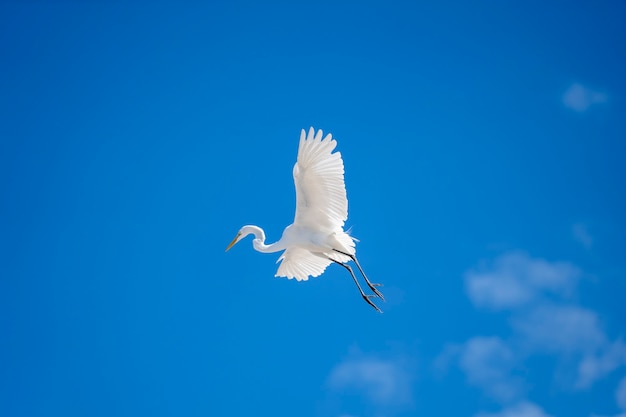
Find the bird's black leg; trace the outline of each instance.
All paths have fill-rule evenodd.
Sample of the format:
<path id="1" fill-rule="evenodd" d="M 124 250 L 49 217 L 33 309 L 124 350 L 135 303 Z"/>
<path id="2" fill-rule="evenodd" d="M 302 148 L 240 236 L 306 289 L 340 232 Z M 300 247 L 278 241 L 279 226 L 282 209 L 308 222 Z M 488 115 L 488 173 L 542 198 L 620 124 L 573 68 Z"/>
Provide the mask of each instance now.
<path id="1" fill-rule="evenodd" d="M 364 293 L 353 272 L 352 268 L 348 265 L 338 261 L 328 258 L 332 261 L 340 265 L 346 269 L 347 269 L 354 281 L 363 299 L 370 305 L 380 313 L 382 313 L 382 311 L 369 299 L 375 295 L 368 295 Z"/>
<path id="2" fill-rule="evenodd" d="M 371 283 L 364 272 L 357 259 L 355 255 L 350 254 L 334 249 L 334 251 L 349 257 L 356 265 L 360 272 L 363 276 L 368 286 L 381 300 L 385 301 L 384 297 L 380 291 L 376 287 L 383 286 L 378 283 Z"/>

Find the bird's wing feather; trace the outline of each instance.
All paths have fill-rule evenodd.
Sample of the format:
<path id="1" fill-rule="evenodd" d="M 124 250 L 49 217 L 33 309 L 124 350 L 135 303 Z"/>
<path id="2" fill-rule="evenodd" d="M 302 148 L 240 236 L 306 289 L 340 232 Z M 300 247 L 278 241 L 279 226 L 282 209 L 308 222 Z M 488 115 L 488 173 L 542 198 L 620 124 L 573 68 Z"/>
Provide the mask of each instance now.
<path id="1" fill-rule="evenodd" d="M 286 277 L 290 279 L 294 278 L 299 281 L 307 280 L 309 276 L 316 277 L 322 274 L 326 268 L 332 261 L 324 257 L 316 255 L 305 249 L 297 247 L 291 247 L 284 252 L 279 259 L 281 263 L 275 277 Z"/>
<path id="2" fill-rule="evenodd" d="M 330 134 L 322 139 L 323 134 L 322 130 L 318 130 L 316 134 L 312 126 L 307 135 L 303 129 L 301 133 L 297 161 L 293 169 L 293 173 L 296 190 L 296 212 L 293 224 L 331 232 L 342 229 L 348 213 L 348 205 L 344 181 L 344 167 L 340 152 L 332 153 L 337 143 Z"/>

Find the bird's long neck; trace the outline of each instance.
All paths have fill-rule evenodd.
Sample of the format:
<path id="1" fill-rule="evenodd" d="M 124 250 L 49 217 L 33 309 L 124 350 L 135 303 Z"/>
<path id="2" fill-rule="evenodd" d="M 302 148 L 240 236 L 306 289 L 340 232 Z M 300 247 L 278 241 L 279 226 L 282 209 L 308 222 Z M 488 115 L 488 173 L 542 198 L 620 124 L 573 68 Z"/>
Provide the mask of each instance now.
<path id="1" fill-rule="evenodd" d="M 285 247 L 280 240 L 272 244 L 266 245 L 265 242 L 265 234 L 262 228 L 252 225 L 244 226 L 241 230 L 243 235 L 252 234 L 254 235 L 253 245 L 254 249 L 260 252 L 265 253 L 271 253 L 280 251 L 285 249 Z"/>

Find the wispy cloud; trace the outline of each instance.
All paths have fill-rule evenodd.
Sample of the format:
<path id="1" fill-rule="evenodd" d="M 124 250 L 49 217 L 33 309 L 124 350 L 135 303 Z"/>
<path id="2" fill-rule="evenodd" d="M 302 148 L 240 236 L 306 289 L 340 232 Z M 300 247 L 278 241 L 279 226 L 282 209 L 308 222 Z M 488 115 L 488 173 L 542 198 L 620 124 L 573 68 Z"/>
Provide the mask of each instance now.
<path id="1" fill-rule="evenodd" d="M 562 97 L 562 101 L 565 107 L 580 113 L 587 111 L 592 106 L 598 104 L 606 103 L 608 99 L 608 96 L 602 92 L 594 90 L 579 83 L 572 83 L 565 92 Z"/>
<path id="2" fill-rule="evenodd" d="M 512 321 L 512 325 L 525 344 L 535 351 L 543 351 L 557 353 L 584 353 L 589 354 L 606 345 L 607 339 L 601 328 L 597 314 L 590 310 L 573 305 L 563 305 L 547 303 L 531 309 L 515 317 Z"/>
<path id="3" fill-rule="evenodd" d="M 542 259 L 534 259 L 522 252 L 516 251 L 505 254 L 494 260 L 493 264 L 479 270 L 473 270 L 465 273 L 465 282 L 466 290 L 470 299 L 477 307 L 495 309 L 493 310 L 512 309 L 522 307 L 534 301 L 546 292 L 550 292 L 565 295 L 569 294 L 575 286 L 580 274 L 580 270 L 568 262 L 548 262 Z"/>
<path id="4" fill-rule="evenodd" d="M 504 409 L 502 411 L 495 413 L 480 413 L 475 417 L 552 417 L 545 412 L 542 408 L 535 404 L 530 402 L 524 401 Z"/>
<path id="5" fill-rule="evenodd" d="M 458 360 L 459 366 L 465 373 L 470 384 L 480 387 L 491 397 L 500 401 L 509 401 L 519 396 L 521 392 L 521 382 L 510 374 L 516 362 L 515 355 L 504 341 L 497 337 L 474 337 L 460 347 Z"/>
<path id="6" fill-rule="evenodd" d="M 624 377 L 620 382 L 619 384 L 615 395 L 617 404 L 622 410 L 626 410 L 626 377 Z"/>
<path id="7" fill-rule="evenodd" d="M 537 355 L 552 362 L 557 376 L 556 380 L 564 383 L 566 389 L 588 389 L 596 382 L 626 364 L 626 344 L 619 339 L 612 341 L 604 330 L 602 322 L 597 312 L 578 304 L 575 296 L 578 283 L 583 274 L 579 268 L 568 262 L 558 262 L 532 257 L 521 251 L 511 251 L 465 273 L 465 286 L 468 297 L 477 308 L 501 312 L 507 316 L 511 334 L 509 338 L 479 336 L 468 339 L 465 343 L 447 346 L 434 365 L 457 365 L 466 376 L 468 384 L 481 388 L 486 396 L 496 400 L 506 407 L 497 414 L 482 413 L 478 417 L 545 417 L 549 416 L 538 405 L 525 401 L 526 387 L 518 376 L 531 356 Z M 626 404 L 626 382 L 622 384 L 615 395 L 619 404 Z"/>
<path id="8" fill-rule="evenodd" d="M 593 244 L 593 239 L 588 230 L 586 225 L 582 223 L 577 223 L 572 226 L 572 234 L 575 240 L 582 244 L 586 249 L 590 249 Z"/>
<path id="9" fill-rule="evenodd" d="M 626 346 L 620 339 L 612 344 L 604 343 L 597 351 L 589 353 L 583 358 L 578 367 L 578 379 L 576 383 L 576 387 L 581 388 L 588 388 L 596 381 L 604 377 L 618 368 L 626 364 Z M 626 396 L 626 383 L 624 391 L 624 396 Z M 622 408 L 626 409 L 626 405 Z"/>
<path id="10" fill-rule="evenodd" d="M 361 392 L 372 404 L 383 406 L 397 406 L 411 403 L 411 375 L 403 359 L 385 359 L 369 356 L 351 358 L 337 365 L 332 371 L 328 379 L 328 386 L 336 392 L 352 391 Z"/>

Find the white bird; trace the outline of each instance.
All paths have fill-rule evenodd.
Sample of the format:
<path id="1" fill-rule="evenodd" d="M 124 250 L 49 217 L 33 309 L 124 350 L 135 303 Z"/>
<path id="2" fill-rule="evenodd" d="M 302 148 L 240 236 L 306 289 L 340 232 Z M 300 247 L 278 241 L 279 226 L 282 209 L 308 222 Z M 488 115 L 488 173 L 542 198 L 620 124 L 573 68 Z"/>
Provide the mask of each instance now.
<path id="1" fill-rule="evenodd" d="M 296 210 L 294 222 L 285 229 L 280 240 L 272 244 L 265 245 L 265 233 L 260 227 L 252 225 L 243 226 L 226 249 L 227 251 L 246 236 L 254 234 L 253 248 L 262 253 L 284 252 L 278 259 L 281 263 L 275 276 L 293 278 L 300 281 L 321 275 L 329 264 L 333 262 L 339 264 L 349 272 L 364 300 L 378 311 L 382 311 L 369 299 L 376 296 L 384 301 L 384 297 L 377 288 L 381 284 L 371 283 L 363 271 L 355 255 L 355 239 L 343 230 L 344 223 L 347 219 L 348 205 L 344 181 L 344 167 L 340 152 L 333 153 L 337 143 L 329 133 L 322 140 L 323 132 L 311 127 L 307 135 L 303 128 L 301 132 L 297 161 L 292 170 L 296 189 Z M 347 264 L 350 260 L 354 262 L 375 295 L 365 294 L 358 281 L 351 267 Z"/>

